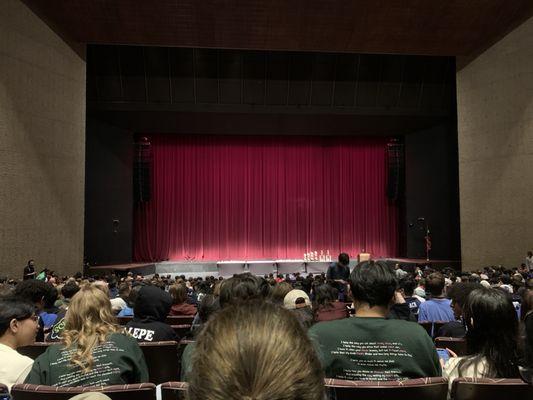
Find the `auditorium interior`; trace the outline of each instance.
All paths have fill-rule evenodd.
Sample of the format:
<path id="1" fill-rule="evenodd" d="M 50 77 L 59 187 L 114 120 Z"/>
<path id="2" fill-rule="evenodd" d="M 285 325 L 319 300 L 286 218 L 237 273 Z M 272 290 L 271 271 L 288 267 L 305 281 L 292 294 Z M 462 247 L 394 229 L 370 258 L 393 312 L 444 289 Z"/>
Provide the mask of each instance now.
<path id="1" fill-rule="evenodd" d="M 361 252 L 384 259 L 433 260 L 468 271 L 490 265 L 518 266 L 533 246 L 529 241 L 533 224 L 533 192 L 527 189 L 533 173 L 533 1 L 360 2 L 332 1 L 208 1 L 4 0 L 0 12 L 0 164 L 0 269 L 3 275 L 18 275 L 28 258 L 68 276 L 91 266 L 175 264 L 173 273 L 194 263 L 255 262 L 277 262 L 310 258 L 324 262 L 346 250 L 355 261 Z"/>

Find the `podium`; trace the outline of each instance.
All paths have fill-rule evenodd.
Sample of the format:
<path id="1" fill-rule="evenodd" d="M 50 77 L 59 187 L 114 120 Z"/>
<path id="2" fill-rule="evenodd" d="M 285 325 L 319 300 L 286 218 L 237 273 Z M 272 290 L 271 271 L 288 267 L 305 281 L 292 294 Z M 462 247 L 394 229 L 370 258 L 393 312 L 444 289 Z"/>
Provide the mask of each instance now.
<path id="1" fill-rule="evenodd" d="M 358 256 L 358 262 L 370 261 L 371 257 L 370 253 L 359 253 Z"/>

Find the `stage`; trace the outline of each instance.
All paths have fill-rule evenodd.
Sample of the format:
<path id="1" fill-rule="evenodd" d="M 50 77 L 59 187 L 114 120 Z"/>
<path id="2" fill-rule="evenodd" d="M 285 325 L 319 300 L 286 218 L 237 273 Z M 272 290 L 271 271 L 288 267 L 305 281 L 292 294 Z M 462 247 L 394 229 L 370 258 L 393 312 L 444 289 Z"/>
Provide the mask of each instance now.
<path id="1" fill-rule="evenodd" d="M 153 263 L 136 263 L 90 266 L 89 273 L 93 275 L 99 275 L 114 272 L 120 275 L 128 272 L 139 273 L 145 276 L 151 276 L 155 274 L 177 276 L 183 275 L 187 278 L 192 277 L 202 277 L 211 276 L 228 278 L 235 274 L 248 272 L 256 275 L 275 274 L 293 274 L 297 272 L 303 275 L 325 273 L 330 263 L 325 261 L 283 260 L 230 260 L 226 261 L 205 261 L 201 262 L 179 261 L 168 261 Z M 405 271 L 413 271 L 416 266 L 423 267 L 428 265 L 432 268 L 438 270 L 448 267 L 461 271 L 461 262 L 457 260 L 433 260 L 398 258 L 380 258 L 376 260 L 380 260 L 392 265 L 399 263 Z M 357 260 L 352 260 L 349 265 L 351 270 L 357 264 Z"/>

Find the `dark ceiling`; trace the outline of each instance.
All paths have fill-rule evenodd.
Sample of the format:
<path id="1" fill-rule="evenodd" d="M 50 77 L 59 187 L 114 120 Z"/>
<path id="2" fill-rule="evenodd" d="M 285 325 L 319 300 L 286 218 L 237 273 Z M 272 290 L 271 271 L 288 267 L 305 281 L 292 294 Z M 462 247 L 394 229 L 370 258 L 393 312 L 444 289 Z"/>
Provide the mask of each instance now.
<path id="1" fill-rule="evenodd" d="M 377 53 L 471 57 L 489 46 L 533 14 L 533 0 L 373 0 L 369 1 L 329 0 L 151 0 L 25 0 L 27 5 L 64 36 L 76 42 L 99 44 L 122 44 L 243 49 Z"/>

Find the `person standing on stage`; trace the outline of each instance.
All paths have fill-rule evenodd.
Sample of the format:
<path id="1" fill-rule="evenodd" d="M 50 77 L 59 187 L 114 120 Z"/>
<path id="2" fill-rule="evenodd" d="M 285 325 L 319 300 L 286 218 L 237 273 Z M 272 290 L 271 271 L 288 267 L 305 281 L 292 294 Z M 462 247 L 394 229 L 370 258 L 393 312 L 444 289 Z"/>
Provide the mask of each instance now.
<path id="1" fill-rule="evenodd" d="M 34 279 L 35 277 L 34 259 L 30 259 L 27 263 L 26 267 L 24 268 L 23 275 L 23 280 Z"/>
<path id="2" fill-rule="evenodd" d="M 327 280 L 334 281 L 334 287 L 338 289 L 339 293 L 339 301 L 346 301 L 346 287 L 348 279 L 350 275 L 349 264 L 349 255 L 346 253 L 340 253 L 338 257 L 338 261 L 331 264 L 328 268 L 326 276 Z"/>

